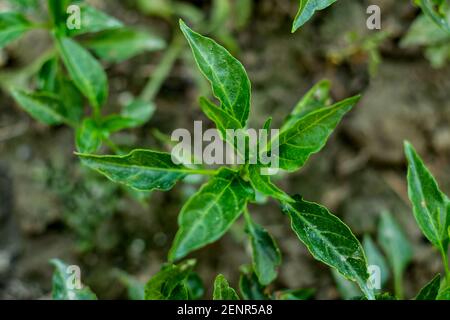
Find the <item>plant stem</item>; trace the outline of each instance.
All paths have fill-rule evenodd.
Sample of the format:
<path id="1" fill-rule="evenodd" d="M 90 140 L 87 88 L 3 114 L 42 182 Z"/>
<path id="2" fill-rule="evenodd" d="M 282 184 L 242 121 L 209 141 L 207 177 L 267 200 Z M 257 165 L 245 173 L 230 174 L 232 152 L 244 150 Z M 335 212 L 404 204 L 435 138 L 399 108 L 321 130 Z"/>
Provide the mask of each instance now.
<path id="1" fill-rule="evenodd" d="M 160 63 L 153 73 L 151 77 L 142 92 L 140 96 L 140 100 L 147 102 L 152 102 L 161 88 L 164 82 L 167 78 L 172 69 L 174 64 L 177 59 L 183 48 L 183 43 L 182 39 L 181 34 L 177 33 L 174 37 L 168 49 Z"/>
<path id="2" fill-rule="evenodd" d="M 192 174 L 205 175 L 209 176 L 213 176 L 217 175 L 218 171 L 214 170 L 198 169 L 190 169 L 186 171 L 188 172 L 186 173 Z"/>
<path id="3" fill-rule="evenodd" d="M 450 270 L 448 260 L 448 255 L 445 249 L 441 247 L 440 250 L 440 251 L 442 258 L 444 266 L 446 278 L 446 282 L 449 287 L 450 285 Z"/>
<path id="4" fill-rule="evenodd" d="M 395 295 L 396 295 L 398 299 L 402 300 L 404 298 L 403 287 L 402 275 L 400 274 L 395 274 L 394 272 L 394 285 Z"/>

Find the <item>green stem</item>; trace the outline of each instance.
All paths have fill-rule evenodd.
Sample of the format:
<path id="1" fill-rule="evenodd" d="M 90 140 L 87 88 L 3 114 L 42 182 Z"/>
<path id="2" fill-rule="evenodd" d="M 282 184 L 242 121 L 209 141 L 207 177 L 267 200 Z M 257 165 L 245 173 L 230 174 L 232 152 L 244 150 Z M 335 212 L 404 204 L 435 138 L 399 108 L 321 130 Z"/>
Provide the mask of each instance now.
<path id="1" fill-rule="evenodd" d="M 198 169 L 190 169 L 186 171 L 188 172 L 186 173 L 192 174 L 205 175 L 210 176 L 214 176 L 218 174 L 218 171 L 214 170 Z"/>
<path id="2" fill-rule="evenodd" d="M 152 102 L 155 98 L 172 69 L 175 62 L 179 56 L 183 48 L 184 43 L 181 34 L 177 33 L 160 63 L 154 72 L 143 90 L 140 96 L 140 100 L 147 102 Z"/>
<path id="3" fill-rule="evenodd" d="M 440 252 L 442 257 L 443 262 L 445 271 L 447 285 L 450 286 L 450 270 L 448 260 L 448 255 L 445 249 L 444 248 L 440 248 Z"/>
<path id="4" fill-rule="evenodd" d="M 402 300 L 404 298 L 403 287 L 402 275 L 394 273 L 394 285 L 395 295 L 396 295 L 398 299 Z"/>

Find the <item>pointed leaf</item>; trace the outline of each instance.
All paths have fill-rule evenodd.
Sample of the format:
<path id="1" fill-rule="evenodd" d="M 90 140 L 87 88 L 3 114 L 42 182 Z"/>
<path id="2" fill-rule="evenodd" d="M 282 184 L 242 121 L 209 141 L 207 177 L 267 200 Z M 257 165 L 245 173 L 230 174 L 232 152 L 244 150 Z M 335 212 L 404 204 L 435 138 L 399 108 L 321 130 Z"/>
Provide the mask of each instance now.
<path id="1" fill-rule="evenodd" d="M 4 12 L 0 14 L 0 49 L 1 49 L 11 42 L 17 39 L 32 28 L 31 24 L 22 14 L 15 12 Z"/>
<path id="2" fill-rule="evenodd" d="M 367 261 L 360 243 L 346 225 L 324 207 L 317 204 L 304 201 L 299 197 L 295 197 L 296 203 L 283 203 L 283 210 L 291 219 L 291 224 L 292 228 L 302 242 L 306 245 L 308 249 L 316 259 L 334 268 L 348 279 L 357 283 L 365 294 L 369 299 L 373 298 L 373 292 L 368 288 L 367 283 L 368 276 L 367 267 Z"/>
<path id="3" fill-rule="evenodd" d="M 370 236 L 366 235 L 363 240 L 363 247 L 368 260 L 368 264 L 374 266 L 378 266 L 381 272 L 381 285 L 384 286 L 389 279 L 390 275 L 389 268 L 387 264 L 386 260 Z"/>
<path id="4" fill-rule="evenodd" d="M 381 217 L 378 229 L 378 241 L 385 253 L 388 261 L 392 268 L 395 278 L 401 278 L 405 269 L 412 259 L 412 249 L 407 238 L 402 229 L 389 212 L 384 212 Z"/>
<path id="5" fill-rule="evenodd" d="M 198 300 L 202 299 L 205 293 L 205 289 L 202 280 L 198 274 L 194 272 L 191 272 L 187 278 L 186 281 L 186 286 L 188 290 L 189 296 L 189 300 Z"/>
<path id="6" fill-rule="evenodd" d="M 53 94 L 48 92 L 30 93 L 20 90 L 13 90 L 12 94 L 18 105 L 28 113 L 35 119 L 47 125 L 58 125 L 64 123 L 70 123 L 70 120 L 67 119 L 65 115 L 65 110 L 61 100 Z"/>
<path id="7" fill-rule="evenodd" d="M 441 282 L 441 278 L 440 274 L 438 274 L 424 287 L 420 290 L 419 294 L 416 296 L 415 300 L 435 300 L 438 296 Z"/>
<path id="8" fill-rule="evenodd" d="M 37 75 L 37 86 L 38 90 L 42 91 L 53 92 L 55 91 L 56 81 L 58 70 L 58 60 L 54 57 L 44 63 L 39 71 Z"/>
<path id="9" fill-rule="evenodd" d="M 250 182 L 254 189 L 257 190 L 263 194 L 272 197 L 281 201 L 293 202 L 293 199 L 280 189 L 274 184 L 272 183 L 269 175 L 262 175 L 261 172 L 262 167 L 255 165 L 250 165 L 248 169 Z"/>
<path id="10" fill-rule="evenodd" d="M 436 298 L 436 300 L 441 300 L 450 301 L 450 287 L 446 287 L 441 290 Z"/>
<path id="11" fill-rule="evenodd" d="M 361 296 L 361 291 L 359 287 L 353 282 L 348 280 L 335 269 L 332 269 L 332 274 L 336 284 L 336 287 L 342 299 L 347 300 L 351 300 Z"/>
<path id="12" fill-rule="evenodd" d="M 183 283 L 190 273 L 195 265 L 195 260 L 189 260 L 178 265 L 170 265 L 166 266 L 149 280 L 145 286 L 145 300 L 164 300 L 184 298 L 185 293 L 187 295 L 186 287 Z"/>
<path id="13" fill-rule="evenodd" d="M 301 118 L 316 110 L 321 109 L 327 106 L 330 99 L 330 91 L 331 83 L 327 80 L 322 80 L 313 86 L 304 96 L 297 104 L 294 109 L 285 121 L 280 131 L 284 131 L 290 128 Z"/>
<path id="14" fill-rule="evenodd" d="M 205 98 L 201 97 L 200 100 L 200 104 L 201 108 L 204 113 L 210 120 L 214 122 L 222 140 L 235 148 L 235 150 L 239 150 L 237 147 L 237 141 L 235 141 L 235 137 L 230 135 L 230 129 L 234 130 L 238 130 L 242 129 L 242 127 L 238 120 L 237 120 L 232 116 L 228 114 L 222 109 L 221 109 L 216 106 L 211 102 Z M 243 158 L 246 156 L 240 153 L 238 154 Z"/>
<path id="15" fill-rule="evenodd" d="M 243 65 L 236 59 L 224 48 L 211 39 L 203 36 L 191 30 L 184 22 L 180 21 L 180 27 L 191 47 L 195 59 L 200 69 L 204 75 L 211 83 L 213 90 L 215 96 L 220 100 L 222 109 L 239 121 L 243 128 L 245 127 L 249 116 L 250 106 L 251 87 L 249 79 Z"/>
<path id="16" fill-rule="evenodd" d="M 413 210 L 415 218 L 420 228 L 429 241 L 440 250 L 447 250 L 449 237 L 447 230 L 450 225 L 450 208 L 447 204 L 447 198 L 440 190 L 436 181 L 410 143 L 405 142 L 405 153 L 408 160 L 408 190 L 409 198 L 413 206 Z"/>
<path id="17" fill-rule="evenodd" d="M 96 295 L 91 291 L 89 287 L 82 285 L 82 288 L 77 289 L 74 280 L 80 280 L 74 278 L 75 274 L 71 270 L 68 265 L 59 260 L 55 259 L 51 260 L 51 264 L 55 267 L 52 280 L 52 300 L 97 300 Z"/>
<path id="18" fill-rule="evenodd" d="M 311 289 L 298 289 L 296 290 L 285 290 L 278 292 L 275 293 L 275 296 L 276 300 L 308 300 L 312 299 L 315 293 L 315 290 Z"/>
<path id="19" fill-rule="evenodd" d="M 223 275 L 219 274 L 216 278 L 214 284 L 213 300 L 240 300 L 239 297 L 234 289 L 230 287 L 228 282 Z"/>
<path id="20" fill-rule="evenodd" d="M 436 0 L 420 0 L 416 1 L 419 5 L 424 13 L 426 15 L 438 26 L 443 30 L 448 33 L 450 34 L 450 17 L 449 17 L 442 13 L 440 11 L 439 5 L 435 5 Z M 435 8 L 435 6 L 438 6 L 438 8 Z M 439 2 L 443 3 L 443 1 Z"/>
<path id="21" fill-rule="evenodd" d="M 279 160 L 280 168 L 289 171 L 296 171 L 304 165 L 311 155 L 320 151 L 325 145 L 329 137 L 332 133 L 345 114 L 351 110 L 355 104 L 359 101 L 360 97 L 356 96 L 345 100 L 330 107 L 323 108 L 311 113 L 297 121 L 291 128 L 281 133 L 279 137 Z"/>
<path id="22" fill-rule="evenodd" d="M 107 30 L 115 29 L 123 27 L 123 23 L 115 18 L 110 16 L 103 12 L 85 3 L 79 4 L 80 12 L 80 19 L 81 21 L 79 29 L 68 30 L 67 33 L 70 36 L 75 36 L 88 33 L 93 33 L 102 31 Z"/>
<path id="23" fill-rule="evenodd" d="M 300 6 L 297 14 L 294 21 L 293 25 L 292 32 L 294 32 L 300 28 L 304 24 L 313 16 L 316 11 L 325 9 L 326 8 L 338 0 L 300 0 Z"/>
<path id="24" fill-rule="evenodd" d="M 155 105 L 151 102 L 147 102 L 137 99 L 129 103 L 125 107 L 120 114 L 124 117 L 134 119 L 139 126 L 145 124 L 150 120 L 156 109 Z"/>
<path id="25" fill-rule="evenodd" d="M 250 185 L 241 179 L 238 173 L 226 168 L 222 168 L 218 175 L 214 177 L 198 191 L 195 195 L 190 198 L 181 211 L 178 221 L 179 225 L 179 229 L 176 236 L 169 254 L 169 260 L 178 260 L 193 251 L 214 242 L 223 236 L 243 211 L 248 201 L 254 197 L 253 191 Z"/>
<path id="26" fill-rule="evenodd" d="M 181 165 L 174 164 L 170 154 L 147 150 L 133 150 L 130 154 L 123 156 L 99 156 L 83 154 L 79 154 L 82 163 L 104 175 L 109 179 L 117 183 L 121 183 L 140 191 L 146 191 L 159 190 L 168 191 L 180 180 L 190 173 L 190 170 Z"/>
<path id="27" fill-rule="evenodd" d="M 104 138 L 104 134 L 100 124 L 98 124 L 95 120 L 91 118 L 87 118 L 82 122 L 81 126 L 77 128 L 76 133 L 76 142 L 77 150 L 82 153 L 95 153 L 100 147 Z"/>
<path id="28" fill-rule="evenodd" d="M 164 40 L 149 33 L 128 28 L 121 28 L 116 30 L 111 30 L 100 33 L 86 42 L 86 46 L 94 51 L 98 57 L 106 61 L 115 62 L 121 62 L 129 59 L 142 53 L 147 52 L 155 51 L 163 49 L 166 45 Z"/>
<path id="29" fill-rule="evenodd" d="M 260 284 L 256 275 L 250 267 L 244 267 L 241 274 L 239 285 L 240 290 L 242 297 L 246 300 L 268 300 L 269 296 L 265 292 L 265 287 Z"/>
<path id="30" fill-rule="evenodd" d="M 93 107 L 99 109 L 106 101 L 108 93 L 108 82 L 107 77 L 100 63 L 85 49 L 78 44 L 72 39 L 64 37 L 57 37 L 57 46 L 63 61 L 72 79 L 80 91 L 86 96 Z"/>
<path id="31" fill-rule="evenodd" d="M 62 102 L 65 110 L 65 114 L 68 119 L 75 125 L 80 123 L 82 118 L 84 114 L 84 100 L 82 95 L 78 89 L 71 80 L 68 79 L 62 72 L 58 72 L 56 79 L 55 88 L 54 90 L 56 95 L 63 97 Z"/>
<path id="32" fill-rule="evenodd" d="M 267 285 L 277 278 L 277 270 L 281 263 L 281 253 L 273 237 L 262 227 L 254 222 L 251 218 L 249 214 L 245 214 L 246 220 L 246 230 L 250 239 L 252 250 L 253 269 L 258 278 L 259 282 L 263 285 Z"/>

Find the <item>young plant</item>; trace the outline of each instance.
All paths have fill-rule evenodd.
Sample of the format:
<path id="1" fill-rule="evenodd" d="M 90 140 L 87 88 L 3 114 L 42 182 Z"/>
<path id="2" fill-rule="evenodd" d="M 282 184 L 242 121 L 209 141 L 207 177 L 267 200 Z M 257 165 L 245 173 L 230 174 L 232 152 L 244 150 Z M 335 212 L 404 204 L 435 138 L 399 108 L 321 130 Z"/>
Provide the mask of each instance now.
<path id="1" fill-rule="evenodd" d="M 175 164 L 170 154 L 152 150 L 139 150 L 123 156 L 101 156 L 89 154 L 77 154 L 84 164 L 104 175 L 111 180 L 141 191 L 163 190 L 168 191 L 179 181 L 190 175 L 203 175 L 212 177 L 184 205 L 179 216 L 179 228 L 167 258 L 171 263 L 181 260 L 192 252 L 218 240 L 225 234 L 239 217 L 244 214 L 252 250 L 252 268 L 244 268 L 241 280 L 241 293 L 244 298 L 254 298 L 257 291 L 259 298 L 270 297 L 266 287 L 277 277 L 277 269 L 281 262 L 280 252 L 273 237 L 262 227 L 255 223 L 247 208 L 248 204 L 255 201 L 255 194 L 259 192 L 278 201 L 290 222 L 294 232 L 316 259 L 335 269 L 346 278 L 357 283 L 368 299 L 374 299 L 374 294 L 368 285 L 367 261 L 362 246 L 346 225 L 323 206 L 305 200 L 299 196 L 290 196 L 273 184 L 269 176 L 260 174 L 269 169 L 264 163 L 251 164 L 246 151 L 244 165 L 230 167 L 222 167 L 216 170 L 194 169 L 182 164 Z M 180 27 L 191 48 L 198 67 L 211 84 L 214 95 L 220 102 L 220 107 L 205 98 L 200 98 L 200 106 L 208 118 L 215 123 L 223 141 L 234 148 L 237 142 L 227 134 L 227 129 L 242 130 L 246 133 L 251 103 L 251 84 L 244 67 L 225 49 L 214 41 L 195 32 L 181 21 Z M 359 95 L 328 106 L 329 82 L 321 82 L 312 89 L 299 103 L 286 120 L 278 136 L 272 137 L 271 143 L 258 145 L 258 153 L 272 153 L 275 143 L 279 140 L 279 153 L 272 155 L 277 157 L 280 169 L 290 172 L 298 171 L 313 154 L 320 151 L 342 118 L 359 101 Z M 146 298 L 152 299 L 161 298 L 186 297 L 186 290 L 182 284 L 192 263 L 178 265 L 171 264 L 160 271 L 170 280 L 171 286 L 165 285 L 162 293 L 160 272 L 146 285 Z M 264 129 L 270 129 L 270 120 L 264 125 Z"/>
<path id="2" fill-rule="evenodd" d="M 27 32 L 36 29 L 46 29 L 54 40 L 54 47 L 37 59 L 37 63 L 25 72 L 28 82 L 33 79 L 35 83 L 33 91 L 11 85 L 14 81 L 9 82 L 6 86 L 18 104 L 37 121 L 50 126 L 65 124 L 76 130 L 76 141 L 77 149 L 82 152 L 96 152 L 105 141 L 114 151 L 118 151 L 110 139 L 111 134 L 120 130 L 138 127 L 148 121 L 154 110 L 153 102 L 136 100 L 125 107 L 120 114 L 112 114 L 104 116 L 102 110 L 108 99 L 108 79 L 102 65 L 88 50 L 91 50 L 104 61 L 119 62 L 146 51 L 158 50 L 164 48 L 164 41 L 150 34 L 124 26 L 120 21 L 81 1 L 76 1 L 74 5 L 68 0 L 47 0 L 49 16 L 47 22 L 33 22 L 22 13 L 18 11 L 0 13 L 0 48 L 19 38 Z M 83 95 L 92 107 L 90 116 L 85 116 Z M 78 40 L 80 35 L 91 35 L 86 40 Z M 24 74 L 18 73 L 19 78 Z"/>

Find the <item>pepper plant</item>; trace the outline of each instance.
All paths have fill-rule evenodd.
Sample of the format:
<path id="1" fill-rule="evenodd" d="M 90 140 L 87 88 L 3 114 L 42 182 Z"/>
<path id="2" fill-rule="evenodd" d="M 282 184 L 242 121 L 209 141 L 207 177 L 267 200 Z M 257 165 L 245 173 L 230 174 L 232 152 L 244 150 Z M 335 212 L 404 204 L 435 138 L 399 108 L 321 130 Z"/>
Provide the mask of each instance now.
<path id="1" fill-rule="evenodd" d="M 279 202 L 295 233 L 316 259 L 328 265 L 359 286 L 368 299 L 376 298 L 368 282 L 367 261 L 361 244 L 346 225 L 323 206 L 305 200 L 300 196 L 290 196 L 273 184 L 269 176 L 261 174 L 264 164 L 250 164 L 247 154 L 246 163 L 240 166 L 224 167 L 215 170 L 193 168 L 172 162 L 171 154 L 157 151 L 137 149 L 124 156 L 111 155 L 104 156 L 82 153 L 77 154 L 85 165 L 101 173 L 111 180 L 140 191 L 169 190 L 179 181 L 190 175 L 203 175 L 211 177 L 186 203 L 181 210 L 178 221 L 180 225 L 167 258 L 171 264 L 180 261 L 192 252 L 220 239 L 242 214 L 245 218 L 249 239 L 252 245 L 252 267 L 243 270 L 244 275 L 240 287 L 249 288 L 248 292 L 254 292 L 270 284 L 277 277 L 277 270 L 281 262 L 281 255 L 275 240 L 266 229 L 255 223 L 248 209 L 248 204 L 254 202 L 257 192 L 273 198 Z M 200 98 L 200 105 L 204 113 L 216 126 L 223 141 L 234 147 L 237 143 L 226 134 L 227 129 L 246 130 L 251 108 L 251 84 L 243 65 L 224 48 L 211 39 L 196 33 L 181 21 L 180 27 L 191 48 L 198 67 L 211 84 L 214 95 L 220 103 L 220 107 L 205 98 Z M 268 145 L 259 145 L 259 152 L 271 151 L 276 138 L 279 142 L 279 151 L 277 155 L 280 169 L 290 172 L 298 171 L 313 154 L 320 151 L 342 118 L 359 100 L 359 95 L 329 106 L 329 82 L 323 81 L 316 85 L 298 104 L 287 118 L 278 135 Z M 157 275 L 146 285 L 146 299 L 184 297 L 188 291 L 184 281 L 186 274 L 186 262 L 178 266 L 170 264 L 161 271 L 164 275 Z M 270 118 L 264 125 L 265 130 L 271 127 Z M 164 281 L 163 293 L 157 290 L 161 288 Z"/>
<path id="2" fill-rule="evenodd" d="M 149 33 L 125 26 L 117 19 L 81 1 L 57 0 L 47 0 L 48 19 L 44 21 L 34 22 L 18 9 L 25 10 L 25 3 L 15 11 L 0 13 L 0 49 L 28 32 L 37 29 L 48 30 L 55 46 L 36 59 L 35 63 L 19 73 L 15 79 L 8 78 L 4 87 L 9 90 L 19 106 L 39 122 L 48 125 L 66 125 L 76 130 L 76 143 L 78 151 L 87 152 L 96 152 L 104 142 L 115 151 L 119 150 L 110 139 L 110 135 L 115 132 L 140 126 L 149 120 L 154 110 L 153 101 L 133 100 L 118 114 L 103 115 L 103 108 L 108 98 L 108 78 L 101 64 L 90 52 L 91 51 L 105 62 L 120 62 L 147 51 L 161 50 L 165 45 L 164 41 Z M 90 113 L 86 116 L 83 97 L 87 99 L 91 107 Z M 32 91 L 23 87 L 32 83 L 34 88 Z"/>

